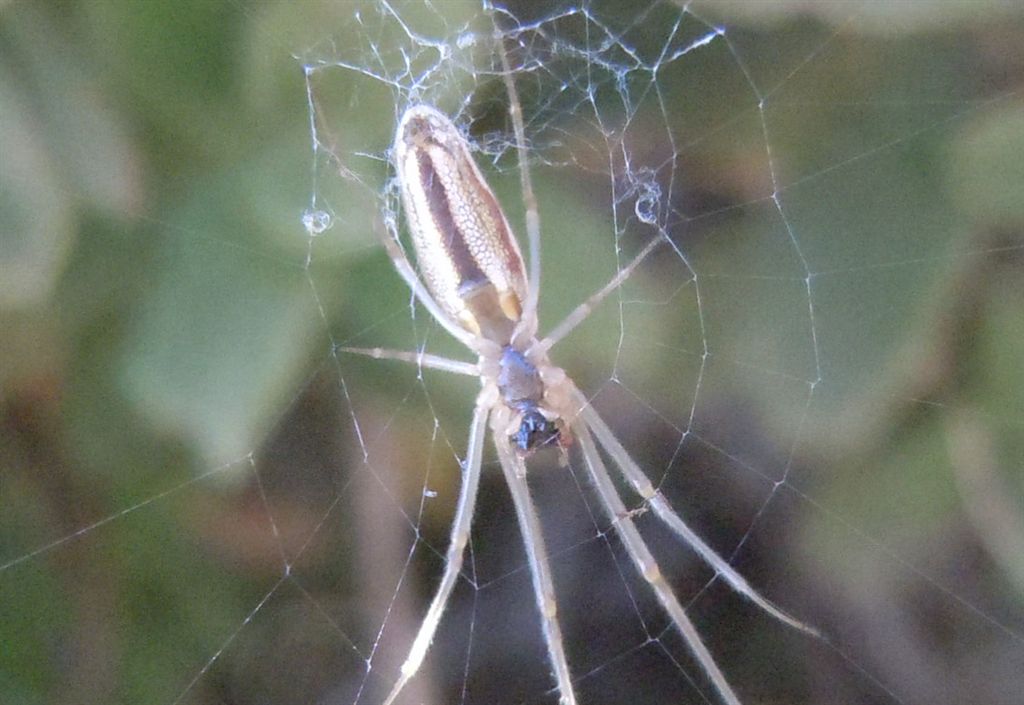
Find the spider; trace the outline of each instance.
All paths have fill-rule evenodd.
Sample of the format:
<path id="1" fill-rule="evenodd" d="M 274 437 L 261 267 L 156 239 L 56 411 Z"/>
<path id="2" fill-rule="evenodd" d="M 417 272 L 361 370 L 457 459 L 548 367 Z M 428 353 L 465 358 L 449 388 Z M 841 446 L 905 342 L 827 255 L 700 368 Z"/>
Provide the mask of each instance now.
<path id="1" fill-rule="evenodd" d="M 391 705 L 422 664 L 462 568 L 480 480 L 485 436 L 489 427 L 499 462 L 512 496 L 527 557 L 544 639 L 562 705 L 578 703 L 558 619 L 556 595 L 542 531 L 527 483 L 526 458 L 545 447 L 578 448 L 602 506 L 629 555 L 725 703 L 736 705 L 740 702 L 660 570 L 616 488 L 601 451 L 658 518 L 717 572 L 733 589 L 782 622 L 811 634 L 817 633 L 767 600 L 689 527 L 654 486 L 567 374 L 549 360 L 548 350 L 582 322 L 603 299 L 619 287 L 666 238 L 663 232 L 644 247 L 615 277 L 576 308 L 546 336 L 538 339 L 539 250 L 540 236 L 539 215 L 526 160 L 521 111 L 503 55 L 504 72 L 517 148 L 530 258 L 528 274 L 519 245 L 498 202 L 476 164 L 464 136 L 445 114 L 426 104 L 411 105 L 399 120 L 392 152 L 402 202 L 422 279 L 407 259 L 394 231 L 382 237 L 388 256 L 417 299 L 447 331 L 479 357 L 475 364 L 427 354 L 372 348 L 342 348 L 348 352 L 418 364 L 423 367 L 478 377 L 481 384 L 469 428 L 468 447 L 443 575 L 385 705 Z"/>

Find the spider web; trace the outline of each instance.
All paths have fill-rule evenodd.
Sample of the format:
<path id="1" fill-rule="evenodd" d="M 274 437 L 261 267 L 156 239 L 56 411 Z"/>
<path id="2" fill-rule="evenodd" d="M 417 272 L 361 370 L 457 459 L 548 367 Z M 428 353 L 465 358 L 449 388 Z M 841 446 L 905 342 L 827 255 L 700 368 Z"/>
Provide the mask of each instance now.
<path id="1" fill-rule="evenodd" d="M 202 574 L 179 586 L 191 605 L 164 629 L 175 648 L 150 647 L 133 678 L 165 680 L 166 702 L 379 703 L 391 687 L 441 573 L 477 380 L 346 353 L 344 347 L 382 347 L 471 359 L 416 302 L 391 265 L 378 238 L 405 233 L 389 158 L 395 122 L 408 106 L 425 101 L 443 110 L 463 130 L 517 233 L 525 233 L 517 154 L 498 51 L 506 50 L 523 109 L 529 166 L 539 198 L 542 235 L 541 333 L 612 278 L 654 237 L 666 240 L 553 354 L 663 493 L 701 536 L 773 602 L 823 632 L 817 639 L 782 626 L 727 588 L 623 486 L 625 501 L 722 669 L 745 702 L 1013 702 L 1024 663 L 1024 618 L 983 549 L 967 537 L 949 482 L 948 462 L 911 439 L 895 460 L 873 455 L 864 439 L 885 436 L 908 414 L 950 408 L 942 398 L 919 399 L 914 386 L 942 282 L 997 248 L 969 240 L 945 210 L 933 176 L 910 167 L 988 103 L 960 87 L 940 83 L 896 86 L 876 79 L 892 62 L 919 59 L 910 40 L 882 59 L 872 55 L 872 5 L 834 4 L 808 27 L 768 41 L 714 5 L 653 3 L 638 10 L 617 3 L 499 8 L 437 3 L 345 5 L 346 22 L 300 53 L 312 156 L 310 201 L 301 215 L 306 256 L 298 262 L 267 261 L 265 276 L 298 277 L 305 286 L 299 306 L 279 311 L 315 322 L 294 332 L 322 345 L 312 370 L 255 443 L 243 434 L 242 453 L 179 484 L 148 484 L 120 508 L 4 554 L 0 578 L 20 592 L 35 590 L 44 561 L 90 541 L 92 567 L 132 571 L 122 541 L 105 538 L 108 525 L 133 522 L 167 536 L 193 532 L 215 570 L 233 572 L 233 594 L 205 595 Z M 563 468 L 555 457 L 533 459 L 530 478 L 551 554 L 569 660 L 584 704 L 717 702 L 714 690 L 632 567 L 573 450 Z M 426 662 L 399 702 L 557 703 L 515 520 L 489 441 L 467 563 Z M 1019 406 L 994 420 L 1020 431 Z M 898 217 L 923 210 L 934 215 L 926 223 Z"/>

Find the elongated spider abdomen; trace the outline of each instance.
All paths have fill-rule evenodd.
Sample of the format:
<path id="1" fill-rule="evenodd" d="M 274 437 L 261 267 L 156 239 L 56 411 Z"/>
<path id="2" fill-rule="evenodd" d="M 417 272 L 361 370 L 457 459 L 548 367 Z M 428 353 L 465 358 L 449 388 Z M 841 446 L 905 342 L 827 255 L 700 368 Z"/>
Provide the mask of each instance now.
<path id="1" fill-rule="evenodd" d="M 424 281 L 446 315 L 473 335 L 503 345 L 509 343 L 514 325 L 519 322 L 527 292 L 525 268 L 519 247 L 501 207 L 473 159 L 464 137 L 446 115 L 426 104 L 408 108 L 399 124 L 395 138 L 394 157 L 406 217 Z"/>

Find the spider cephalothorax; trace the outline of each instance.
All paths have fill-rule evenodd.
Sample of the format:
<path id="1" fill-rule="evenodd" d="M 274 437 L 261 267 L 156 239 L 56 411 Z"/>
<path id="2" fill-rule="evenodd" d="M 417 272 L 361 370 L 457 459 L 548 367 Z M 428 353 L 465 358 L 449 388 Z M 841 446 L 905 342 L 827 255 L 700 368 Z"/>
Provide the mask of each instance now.
<path id="1" fill-rule="evenodd" d="M 509 438 L 519 452 L 526 454 L 543 447 L 559 445 L 562 433 L 556 414 L 542 407 L 545 388 L 537 366 L 528 360 L 526 356 L 512 345 L 503 347 L 499 361 L 498 388 L 504 403 L 516 413 L 509 431 Z"/>

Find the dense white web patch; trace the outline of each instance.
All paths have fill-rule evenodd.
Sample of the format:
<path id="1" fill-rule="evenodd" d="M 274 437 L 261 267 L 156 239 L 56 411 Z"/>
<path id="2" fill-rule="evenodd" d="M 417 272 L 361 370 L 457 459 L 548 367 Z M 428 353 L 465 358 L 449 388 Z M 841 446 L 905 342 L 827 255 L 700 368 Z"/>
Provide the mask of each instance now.
<path id="1" fill-rule="evenodd" d="M 922 625 L 886 630 L 858 611 L 856 575 L 901 586 L 891 592 L 907 602 L 877 606 L 880 620 L 908 620 L 919 608 L 992 641 L 1010 666 L 1024 649 L 1018 613 L 994 613 L 925 555 L 904 552 L 897 508 L 869 526 L 819 489 L 851 434 L 867 433 L 871 426 L 846 408 L 878 386 L 889 350 L 860 348 L 857 334 L 906 312 L 886 276 L 928 279 L 930 260 L 955 260 L 973 254 L 912 224 L 878 234 L 879 223 L 850 221 L 843 200 L 885 201 L 884 162 L 978 107 L 961 98 L 932 115 L 922 106 L 889 134 L 801 150 L 801 104 L 845 32 L 810 33 L 776 56 L 698 6 L 655 3 L 639 11 L 595 4 L 543 10 L 383 2 L 359 6 L 337 34 L 301 52 L 313 155 L 310 201 L 300 217 L 309 242 L 302 270 L 330 347 L 323 364 L 297 392 L 274 436 L 229 467 L 251 479 L 255 530 L 267 533 L 280 561 L 244 587 L 253 597 L 212 648 L 182 655 L 172 702 L 205 702 L 223 690 L 236 701 L 379 703 L 392 685 L 443 563 L 448 523 L 457 491 L 475 383 L 408 365 L 353 356 L 344 347 L 383 347 L 469 359 L 411 296 L 380 247 L 380 237 L 407 242 L 389 160 L 394 124 L 407 106 L 426 101 L 447 113 L 464 130 L 518 234 L 524 231 L 516 152 L 497 45 L 507 50 L 523 105 L 529 163 L 540 197 L 543 275 L 540 306 L 542 333 L 614 276 L 654 237 L 668 239 L 581 327 L 552 351 L 675 507 L 766 596 L 824 633 L 820 640 L 785 629 L 721 585 L 721 581 L 650 517 L 649 507 L 632 495 L 628 505 L 743 702 L 913 702 L 926 690 L 869 653 L 878 634 L 904 639 Z M 567 468 L 540 457 L 530 472 L 552 558 L 572 671 L 583 703 L 716 702 L 714 693 L 631 566 L 572 454 Z M 426 665 L 401 702 L 556 702 L 510 504 L 494 464 L 487 468 L 466 569 Z M 0 563 L 0 579 L 79 538 L 178 495 L 192 497 L 218 467 Z M 806 537 L 829 526 L 836 539 Z M 345 260 L 346 281 L 337 281 L 337 260 Z"/>

